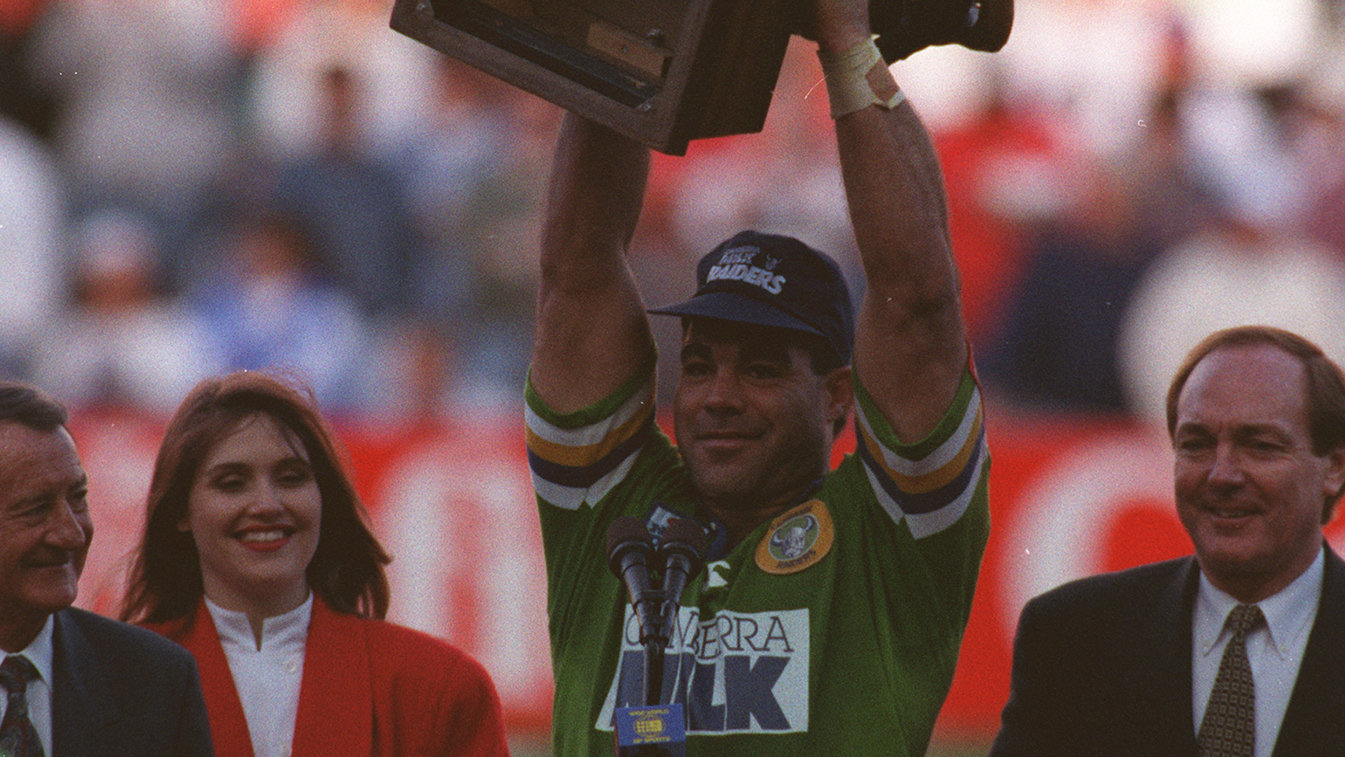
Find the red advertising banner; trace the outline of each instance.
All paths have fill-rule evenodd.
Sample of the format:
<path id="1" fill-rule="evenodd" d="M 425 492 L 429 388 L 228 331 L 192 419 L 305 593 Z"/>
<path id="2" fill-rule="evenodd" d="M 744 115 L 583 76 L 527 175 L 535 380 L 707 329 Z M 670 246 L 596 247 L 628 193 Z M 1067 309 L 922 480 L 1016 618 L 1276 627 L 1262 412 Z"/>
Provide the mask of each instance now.
<path id="1" fill-rule="evenodd" d="M 392 430 L 353 424 L 339 426 L 358 484 L 374 519 L 377 532 L 394 559 L 388 573 L 394 591 L 390 619 L 440 635 L 474 654 L 489 669 L 500 691 L 512 731 L 544 730 L 549 723 L 551 690 L 542 552 L 518 416 L 508 415 L 463 424 Z M 939 723 L 939 734 L 982 739 L 994 733 L 1007 694 L 1013 631 L 1020 608 L 1032 596 L 1073 578 L 1188 553 L 1191 548 L 1171 505 L 1171 454 L 1162 430 L 1094 420 L 992 415 L 989 424 L 993 461 L 991 480 L 992 531 L 954 685 Z M 134 549 L 161 423 L 138 415 L 85 413 L 73 429 L 91 479 L 91 500 L 97 532 L 81 588 L 79 605 L 114 615 L 128 554 Z M 1327 532 L 1339 547 L 1343 535 L 1337 520 Z"/>

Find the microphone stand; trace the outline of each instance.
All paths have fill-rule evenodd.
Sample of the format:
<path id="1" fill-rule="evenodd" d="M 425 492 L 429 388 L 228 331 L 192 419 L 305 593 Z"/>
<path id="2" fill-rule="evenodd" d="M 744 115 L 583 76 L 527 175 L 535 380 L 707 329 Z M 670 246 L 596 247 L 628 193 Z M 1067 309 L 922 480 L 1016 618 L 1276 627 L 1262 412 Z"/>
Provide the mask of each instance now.
<path id="1" fill-rule="evenodd" d="M 615 713 L 617 757 L 680 757 L 685 754 L 683 707 L 680 703 L 662 702 L 666 646 L 677 630 L 681 593 L 687 582 L 700 571 L 706 546 L 704 532 L 692 521 L 673 518 L 664 530 L 664 543 L 655 551 L 645 523 L 628 516 L 615 520 L 607 533 L 609 566 L 624 582 L 639 625 L 639 641 L 643 649 L 643 707 L 619 707 Z M 661 565 L 662 587 L 656 589 L 650 580 L 648 565 L 655 556 Z"/>
<path id="2" fill-rule="evenodd" d="M 669 638 L 665 631 L 668 621 L 663 615 L 663 610 L 665 595 L 662 590 L 651 588 L 647 593 L 647 598 L 658 608 L 654 626 L 648 634 L 642 634 L 641 640 L 644 650 L 643 678 L 644 692 L 643 700 L 645 705 L 652 706 L 661 704 L 665 651 Z"/>
<path id="3" fill-rule="evenodd" d="M 653 628 L 646 634 L 642 632 L 641 641 L 644 649 L 643 670 L 643 702 L 648 707 L 662 706 L 662 686 L 664 675 L 665 651 L 669 638 L 666 632 L 667 621 L 663 613 L 665 594 L 662 589 L 651 588 L 645 595 L 655 608 Z M 670 752 L 659 744 L 645 744 L 638 747 L 634 757 L 670 757 Z"/>

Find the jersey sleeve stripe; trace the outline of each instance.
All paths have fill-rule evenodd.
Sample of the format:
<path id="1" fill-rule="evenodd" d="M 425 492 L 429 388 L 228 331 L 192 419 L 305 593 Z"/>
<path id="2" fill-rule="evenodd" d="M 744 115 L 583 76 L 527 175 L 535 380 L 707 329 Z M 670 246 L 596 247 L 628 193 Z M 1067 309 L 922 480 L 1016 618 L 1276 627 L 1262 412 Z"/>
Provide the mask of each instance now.
<path id="1" fill-rule="evenodd" d="M 531 401 L 525 407 L 527 455 L 535 491 L 544 502 L 567 509 L 576 509 L 586 502 L 597 502 L 624 478 L 641 448 L 655 428 L 652 396 L 654 385 L 652 375 L 607 414 L 599 415 L 596 408 L 567 415 L 555 414 L 543 405 L 534 407 Z"/>
<path id="2" fill-rule="evenodd" d="M 870 419 L 865 412 L 857 413 L 857 425 L 861 430 L 861 436 L 873 441 L 872 446 L 885 473 L 893 478 L 916 479 L 929 475 L 960 460 L 964 465 L 969 456 L 965 450 L 977 442 L 982 422 L 982 408 L 979 388 L 972 382 L 958 425 L 947 438 L 926 454 L 916 456 L 910 451 L 915 448 L 891 449 L 875 441 L 879 438 Z"/>
<path id="3" fill-rule="evenodd" d="M 528 432 L 545 441 L 570 447 L 582 447 L 601 443 L 606 438 L 616 433 L 615 429 L 632 427 L 631 420 L 640 415 L 651 415 L 653 411 L 654 380 L 651 376 L 625 390 L 630 393 L 609 406 L 607 401 L 588 409 L 568 414 L 559 414 L 547 408 L 529 387 L 528 400 L 525 406 L 525 424 Z"/>
<path id="4" fill-rule="evenodd" d="M 978 454 L 969 479 L 969 484 L 956 499 L 940 509 L 922 513 L 909 513 L 906 517 L 906 523 L 914 538 L 919 539 L 938 533 L 955 524 L 967 510 L 980 487 L 980 480 L 983 476 L 988 455 Z"/>
<path id="5" fill-rule="evenodd" d="M 601 458 L 588 465 L 573 465 L 547 459 L 530 448 L 528 452 L 528 461 L 533 474 L 553 483 L 566 486 L 587 487 L 617 467 L 621 461 L 634 456 L 647 439 L 647 432 L 653 425 L 647 421 L 644 428 L 645 433 L 638 433 L 625 440 Z"/>
<path id="6" fill-rule="evenodd" d="M 857 415 L 857 453 L 878 503 L 896 523 L 905 520 L 912 534 L 918 537 L 936 533 L 959 521 L 975 497 L 989 458 L 980 389 L 972 376 L 968 374 L 947 416 L 927 439 L 908 445 L 900 443 L 870 400 L 863 394 Z"/>
<path id="7" fill-rule="evenodd" d="M 955 477 L 938 489 L 920 492 L 907 490 L 897 482 L 885 475 L 881 467 L 874 464 L 871 450 L 867 445 L 860 443 L 859 452 L 872 481 L 876 482 L 875 493 L 881 497 L 886 496 L 904 514 L 928 513 L 942 508 L 955 501 L 975 480 L 974 472 L 984 454 L 984 436 L 982 435 L 974 446 L 968 464 L 953 470 Z"/>
<path id="8" fill-rule="evenodd" d="M 866 423 L 857 424 L 859 446 L 869 452 L 865 463 L 879 470 L 882 476 L 891 480 L 904 492 L 918 494 L 938 490 L 958 478 L 966 469 L 972 456 L 976 453 L 982 435 L 983 413 L 976 395 L 968 409 L 976 410 L 966 414 L 958 428 L 947 441 L 922 460 L 909 460 L 881 446 Z"/>
<path id="9" fill-rule="evenodd" d="M 567 430 L 547 423 L 531 411 L 527 411 L 526 445 L 530 455 L 557 465 L 580 468 L 597 464 L 616 450 L 628 445 L 632 439 L 637 439 L 651 422 L 653 415 L 653 402 L 642 402 L 633 404 L 633 411 L 625 422 L 618 422 L 618 417 L 627 413 L 621 412 L 604 422 L 583 428 Z"/>
<path id="10" fill-rule="evenodd" d="M 606 475 L 601 477 L 584 487 L 568 486 L 551 482 L 533 472 L 532 479 L 535 492 L 540 500 L 553 506 L 568 510 L 577 510 L 586 502 L 595 503 L 600 501 L 619 483 L 625 478 L 634 464 L 636 457 L 632 455 L 624 459 Z"/>

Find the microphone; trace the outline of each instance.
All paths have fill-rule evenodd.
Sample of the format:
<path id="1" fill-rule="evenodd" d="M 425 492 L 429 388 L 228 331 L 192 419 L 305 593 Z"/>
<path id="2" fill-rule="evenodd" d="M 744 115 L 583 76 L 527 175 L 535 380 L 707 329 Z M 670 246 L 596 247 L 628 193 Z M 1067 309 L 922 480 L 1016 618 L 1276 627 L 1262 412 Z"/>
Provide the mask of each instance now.
<path id="1" fill-rule="evenodd" d="M 704 557 L 708 544 L 708 536 L 696 522 L 685 518 L 671 518 L 664 527 L 657 551 L 658 557 L 663 566 L 663 594 L 664 606 L 660 616 L 670 626 L 675 625 L 681 596 L 685 587 L 704 567 Z M 669 626 L 664 629 L 667 638 L 673 637 Z"/>
<path id="2" fill-rule="evenodd" d="M 625 516 L 615 519 L 607 530 L 606 545 L 609 569 L 625 586 L 638 621 L 641 645 L 652 639 L 658 640 L 660 647 L 668 641 L 666 636 L 659 637 L 662 624 L 657 616 L 660 602 L 651 586 L 649 565 L 654 556 L 653 538 L 642 520 L 631 516 Z"/>

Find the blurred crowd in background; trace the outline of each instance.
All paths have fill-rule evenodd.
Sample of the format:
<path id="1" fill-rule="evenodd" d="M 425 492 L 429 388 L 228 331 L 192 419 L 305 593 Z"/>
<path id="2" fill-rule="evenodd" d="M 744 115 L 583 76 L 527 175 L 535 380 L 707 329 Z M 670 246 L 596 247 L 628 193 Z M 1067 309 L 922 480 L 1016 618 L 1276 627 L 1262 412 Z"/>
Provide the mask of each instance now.
<path id="1" fill-rule="evenodd" d="M 73 407 L 125 405 L 154 414 L 168 413 L 200 376 L 229 369 L 279 367 L 310 382 L 327 413 L 397 425 L 519 400 L 531 336 L 536 250 L 558 109 L 389 30 L 390 0 L 0 0 L 0 374 L 37 382 Z M 944 48 L 920 52 L 893 70 L 933 133 L 948 177 L 954 246 L 980 377 L 999 404 L 1035 411 L 1161 418 L 1162 391 L 1180 355 L 1208 330 L 1235 322 L 1266 321 L 1298 330 L 1345 356 L 1345 0 L 1020 0 L 1009 46 L 994 56 Z M 837 256 L 862 287 L 845 210 L 821 78 L 809 44 L 791 44 L 763 133 L 694 142 L 685 158 L 658 155 L 632 263 L 650 304 L 689 294 L 696 259 L 721 239 L 746 226 L 791 233 Z"/>

